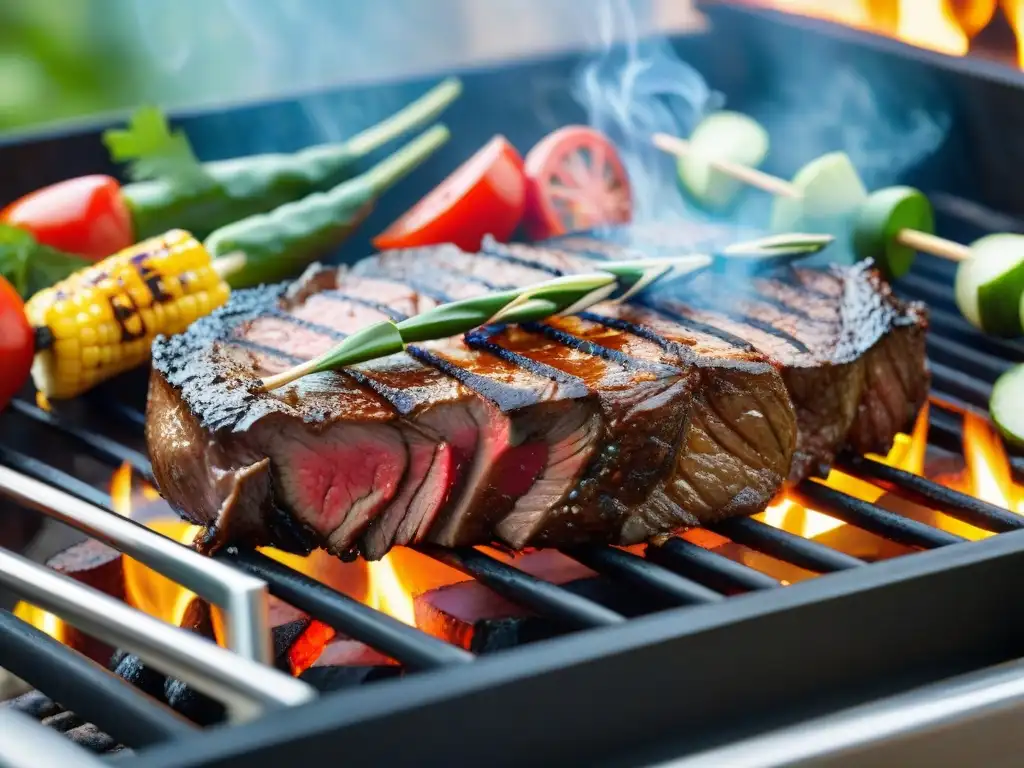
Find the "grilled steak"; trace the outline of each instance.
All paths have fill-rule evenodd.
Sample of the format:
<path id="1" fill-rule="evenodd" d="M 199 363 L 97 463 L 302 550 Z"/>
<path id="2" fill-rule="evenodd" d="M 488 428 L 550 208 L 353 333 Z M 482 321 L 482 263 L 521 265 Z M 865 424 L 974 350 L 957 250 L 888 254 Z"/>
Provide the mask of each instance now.
<path id="1" fill-rule="evenodd" d="M 826 269 L 782 269 L 772 276 L 726 282 L 710 272 L 642 299 L 645 305 L 671 320 L 702 329 L 732 343 L 751 345 L 771 358 L 781 371 L 797 414 L 800 431 L 789 479 L 797 481 L 811 474 L 825 474 L 837 451 L 847 446 L 859 453 L 888 451 L 895 434 L 909 425 L 927 397 L 929 380 L 925 354 L 927 315 L 923 305 L 898 301 L 880 275 L 867 262 L 851 266 Z M 648 234 L 621 245 L 611 240 L 579 236 L 561 240 L 556 249 L 487 244 L 484 249 L 497 257 L 531 265 L 552 275 L 589 269 L 601 258 L 635 258 L 637 246 L 657 255 L 671 254 L 675 249 Z"/>
<path id="2" fill-rule="evenodd" d="M 578 237 L 547 247 L 485 245 L 485 253 L 469 255 L 451 246 L 390 252 L 339 270 L 315 267 L 294 285 L 240 292 L 225 306 L 178 337 L 156 341 L 146 434 L 161 491 L 184 516 L 209 527 L 208 547 L 229 541 L 304 551 L 316 546 L 378 559 L 393 545 L 431 542 L 449 546 L 501 541 L 516 548 L 599 541 L 629 545 L 675 529 L 762 510 L 786 480 L 825 470 L 839 448 L 883 451 L 917 411 L 927 392 L 923 308 L 899 303 L 870 267 L 782 270 L 724 285 L 720 275 L 705 273 L 645 295 L 635 304 L 603 303 L 578 316 L 507 328 L 483 328 L 456 339 L 411 346 L 407 352 L 333 373 L 310 376 L 271 394 L 258 392 L 258 378 L 313 357 L 358 328 L 385 318 L 400 319 L 443 302 L 593 268 L 601 258 L 637 258 L 636 244 Z M 671 253 L 677 246 L 669 239 L 652 246 L 657 253 Z"/>
<path id="3" fill-rule="evenodd" d="M 311 376 L 277 393 L 257 393 L 257 378 L 320 353 L 344 333 L 397 310 L 347 292 L 375 290 L 379 297 L 413 312 L 426 299 L 400 286 L 354 280 L 341 285 L 334 270 L 311 273 L 289 297 L 278 287 L 238 293 L 227 307 L 193 325 L 187 334 L 156 342 L 147 423 L 147 439 L 161 491 L 185 516 L 214 530 L 214 540 L 272 544 L 300 551 L 321 545 L 343 555 L 359 537 L 365 553 L 378 557 L 393 544 L 429 540 L 448 545 L 489 540 L 488 530 L 519 504 L 550 507 L 569 493 L 600 440 L 600 420 L 594 396 L 581 381 L 543 365 L 524 366 L 471 348 L 459 340 L 428 346 L 338 373 Z"/>

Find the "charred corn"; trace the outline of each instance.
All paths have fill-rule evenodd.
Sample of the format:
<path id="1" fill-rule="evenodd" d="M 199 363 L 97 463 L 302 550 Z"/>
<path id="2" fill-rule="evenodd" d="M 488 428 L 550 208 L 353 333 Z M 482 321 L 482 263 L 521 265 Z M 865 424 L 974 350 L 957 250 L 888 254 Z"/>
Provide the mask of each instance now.
<path id="1" fill-rule="evenodd" d="M 50 399 L 71 398 L 105 380 L 143 363 L 149 359 L 151 342 L 159 334 L 171 335 L 182 332 L 193 322 L 227 301 L 231 289 L 218 273 L 207 250 L 189 232 L 174 230 L 159 237 L 149 239 L 116 254 L 33 296 L 26 305 L 27 317 L 36 330 L 37 350 L 32 372 L 37 389 Z"/>

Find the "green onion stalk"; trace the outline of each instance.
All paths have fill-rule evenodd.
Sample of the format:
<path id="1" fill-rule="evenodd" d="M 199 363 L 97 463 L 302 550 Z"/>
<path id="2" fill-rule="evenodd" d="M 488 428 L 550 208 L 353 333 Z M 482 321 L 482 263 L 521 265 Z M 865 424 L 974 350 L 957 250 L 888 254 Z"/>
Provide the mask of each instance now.
<path id="1" fill-rule="evenodd" d="M 272 391 L 311 374 L 335 370 L 402 352 L 408 344 L 445 339 L 491 324 L 513 324 L 542 320 L 549 317 L 572 315 L 603 301 L 623 302 L 669 275 L 680 276 L 708 268 L 718 260 L 736 257 L 775 259 L 787 255 L 791 258 L 803 258 L 824 248 L 832 238 L 817 236 L 791 235 L 788 240 L 776 237 L 735 246 L 716 255 L 696 254 L 674 257 L 598 263 L 596 272 L 562 276 L 533 285 L 501 291 L 445 304 L 399 322 L 384 320 L 357 331 L 320 356 L 262 380 L 261 391 Z"/>

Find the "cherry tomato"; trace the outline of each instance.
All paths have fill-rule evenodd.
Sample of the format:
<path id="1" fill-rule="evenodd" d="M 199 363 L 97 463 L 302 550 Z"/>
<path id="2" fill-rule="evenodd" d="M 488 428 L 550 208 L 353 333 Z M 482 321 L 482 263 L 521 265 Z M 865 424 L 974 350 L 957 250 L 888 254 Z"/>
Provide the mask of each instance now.
<path id="1" fill-rule="evenodd" d="M 372 241 L 380 250 L 446 243 L 452 243 L 467 251 L 479 250 L 484 235 L 490 234 L 500 241 L 506 241 L 515 230 L 523 214 L 526 192 L 522 158 L 511 144 L 502 136 L 496 136 Z"/>
<path id="2" fill-rule="evenodd" d="M 120 185 L 116 179 L 102 175 L 90 175 L 67 180 L 36 190 L 6 207 L 0 214 L 0 221 L 30 231 L 39 242 L 65 252 L 79 255 L 98 261 L 135 243 L 130 213 L 121 196 Z"/>
<path id="3" fill-rule="evenodd" d="M 532 239 L 542 239 L 606 224 L 628 223 L 632 215 L 631 187 L 625 168 L 613 144 L 600 132 L 584 126 L 569 126 L 551 133 L 531 149 L 526 158 L 525 169 L 527 180 L 527 208 L 524 220 L 527 233 Z"/>
<path id="4" fill-rule="evenodd" d="M 0 276 L 0 411 L 4 408 L 12 398 L 28 380 L 34 355 L 34 334 L 25 315 L 23 302 L 14 288 L 6 279 Z"/>

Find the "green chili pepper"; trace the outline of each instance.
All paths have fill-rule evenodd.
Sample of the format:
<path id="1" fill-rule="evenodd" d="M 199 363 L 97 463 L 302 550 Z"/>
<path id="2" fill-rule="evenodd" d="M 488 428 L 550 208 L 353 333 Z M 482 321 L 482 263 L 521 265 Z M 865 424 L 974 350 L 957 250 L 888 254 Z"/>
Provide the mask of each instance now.
<path id="1" fill-rule="evenodd" d="M 355 165 L 360 159 L 401 135 L 435 117 L 459 96 L 462 87 L 459 79 L 449 78 L 391 117 L 343 143 L 315 146 L 293 154 L 264 154 L 200 164 L 192 160 L 192 173 L 187 173 L 187 139 L 179 132 L 173 135 L 167 132 L 165 119 L 158 113 L 156 118 L 163 122 L 164 136 L 160 135 L 159 126 L 148 125 L 140 132 L 134 124 L 129 130 L 108 132 L 106 140 L 115 160 L 157 160 L 146 167 L 151 178 L 124 186 L 122 192 L 133 218 L 137 240 L 157 235 L 173 228 L 184 228 L 202 239 L 223 225 L 257 214 L 267 212 L 316 192 L 324 191 L 352 176 Z M 169 153 L 171 162 L 181 165 L 183 173 L 175 174 L 159 153 Z M 155 135 L 156 140 L 146 144 Z"/>
<path id="2" fill-rule="evenodd" d="M 325 192 L 313 194 L 301 200 L 282 205 L 270 213 L 255 215 L 220 228 L 207 238 L 205 245 L 214 258 L 233 266 L 222 273 L 233 289 L 280 281 L 296 274 L 313 261 L 324 256 L 340 245 L 369 214 L 380 195 L 419 165 L 448 140 L 449 130 L 438 124 L 368 171 Z"/>

